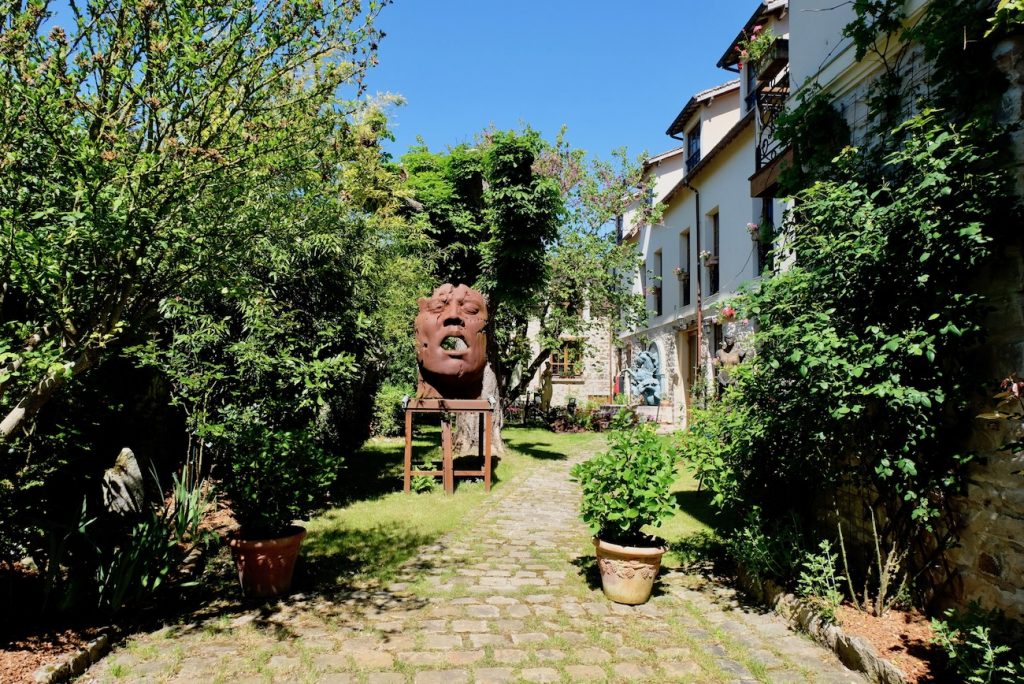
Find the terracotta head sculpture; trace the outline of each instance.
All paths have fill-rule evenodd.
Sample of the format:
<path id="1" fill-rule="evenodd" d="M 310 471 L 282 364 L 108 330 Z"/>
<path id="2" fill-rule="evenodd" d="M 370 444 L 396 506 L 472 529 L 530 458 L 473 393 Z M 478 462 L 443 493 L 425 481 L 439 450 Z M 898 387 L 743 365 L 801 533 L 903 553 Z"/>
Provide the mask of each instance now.
<path id="1" fill-rule="evenodd" d="M 486 343 L 486 329 L 488 314 L 484 297 L 478 292 L 464 285 L 445 284 L 435 289 L 430 298 L 419 298 L 419 312 L 415 320 L 415 331 L 419 372 L 418 397 L 464 398 L 473 399 L 481 397 L 484 368 L 487 362 Z"/>

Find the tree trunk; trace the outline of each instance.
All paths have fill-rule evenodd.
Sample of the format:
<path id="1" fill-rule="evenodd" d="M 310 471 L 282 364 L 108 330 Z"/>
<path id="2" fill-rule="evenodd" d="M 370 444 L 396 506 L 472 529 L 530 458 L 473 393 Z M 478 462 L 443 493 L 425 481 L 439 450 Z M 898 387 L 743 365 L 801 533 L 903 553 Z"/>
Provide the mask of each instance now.
<path id="1" fill-rule="evenodd" d="M 98 355 L 98 350 L 92 349 L 84 352 L 76 359 L 69 372 L 58 375 L 49 374 L 10 411 L 0 424 L 0 442 L 6 441 L 25 420 L 31 418 L 52 396 L 59 389 L 65 384 L 68 378 L 73 377 L 92 367 L 95 363 Z"/>
<path id="2" fill-rule="evenodd" d="M 504 398 L 504 407 L 510 405 L 522 395 L 542 365 L 550 356 L 550 349 L 542 349 L 534 360 L 522 375 L 519 382 Z"/>
<path id="3" fill-rule="evenodd" d="M 480 438 L 481 434 L 480 422 L 481 414 L 469 412 L 456 414 L 456 426 L 453 444 L 454 456 L 477 455 L 481 452 Z M 492 456 L 500 456 L 504 454 L 505 447 L 501 435 L 501 428 L 503 424 L 502 405 L 497 377 L 489 362 L 484 371 L 483 386 L 480 399 L 494 397 L 496 402 L 492 422 Z"/>

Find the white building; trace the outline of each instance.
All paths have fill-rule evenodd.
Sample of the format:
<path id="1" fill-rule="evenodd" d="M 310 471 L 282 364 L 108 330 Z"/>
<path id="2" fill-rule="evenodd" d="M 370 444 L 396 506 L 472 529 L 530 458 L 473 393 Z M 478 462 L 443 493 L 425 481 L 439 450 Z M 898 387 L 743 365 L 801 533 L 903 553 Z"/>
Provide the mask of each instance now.
<path id="1" fill-rule="evenodd" d="M 749 328 L 745 321 L 721 320 L 718 312 L 741 285 L 757 279 L 770 258 L 773 227 L 781 217 L 783 206 L 772 194 L 780 163 L 775 147 L 760 144 L 778 106 L 784 105 L 788 85 L 788 66 L 784 58 L 774 60 L 760 77 L 749 64 L 740 69 L 736 45 L 759 24 L 776 34 L 779 54 L 784 55 L 789 26 L 786 0 L 760 3 L 745 26 L 727 48 L 718 66 L 738 73 L 740 77 L 693 95 L 665 131 L 683 145 L 649 160 L 646 167 L 655 177 L 654 200 L 666 204 L 661 222 L 653 225 L 634 225 L 632 211 L 623 216 L 623 239 L 637 244 L 645 265 L 635 276 L 634 291 L 646 293 L 649 316 L 646 326 L 623 337 L 630 343 L 618 360 L 620 370 L 629 366 L 638 350 L 645 349 L 657 356 L 663 373 L 661 419 L 686 425 L 686 410 L 697 393 L 716 390 L 712 360 L 725 334 L 731 333 L 741 339 Z"/>

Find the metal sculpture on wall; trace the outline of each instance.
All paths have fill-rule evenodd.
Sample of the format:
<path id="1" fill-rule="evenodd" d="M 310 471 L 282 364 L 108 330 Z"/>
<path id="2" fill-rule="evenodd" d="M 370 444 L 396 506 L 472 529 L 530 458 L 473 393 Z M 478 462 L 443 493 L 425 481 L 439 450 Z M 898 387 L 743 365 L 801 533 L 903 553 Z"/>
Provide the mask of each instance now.
<path id="1" fill-rule="evenodd" d="M 481 398 L 484 372 L 487 363 L 486 330 L 488 311 L 482 294 L 464 285 L 445 284 L 436 288 L 430 297 L 418 299 L 419 312 L 415 320 L 415 332 L 419 373 L 417 398 L 476 399 Z"/>
<path id="2" fill-rule="evenodd" d="M 638 354 L 630 371 L 631 387 L 633 393 L 641 398 L 643 404 L 653 406 L 659 405 L 662 392 L 661 371 L 660 362 L 656 354 L 649 351 L 643 351 Z"/>

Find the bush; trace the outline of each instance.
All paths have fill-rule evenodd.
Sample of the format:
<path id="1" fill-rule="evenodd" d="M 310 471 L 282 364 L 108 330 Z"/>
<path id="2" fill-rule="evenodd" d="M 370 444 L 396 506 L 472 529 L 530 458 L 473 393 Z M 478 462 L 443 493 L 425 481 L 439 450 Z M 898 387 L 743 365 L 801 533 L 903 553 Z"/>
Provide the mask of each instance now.
<path id="1" fill-rule="evenodd" d="M 243 533 L 247 538 L 275 538 L 297 519 L 306 519 L 324 502 L 328 489 L 335 479 L 341 459 L 331 456 L 315 442 L 307 429 L 288 430 L 275 428 L 251 419 L 242 429 L 235 432 L 233 446 L 222 450 L 224 470 L 220 474 L 224 491 L 228 496 Z"/>
<path id="2" fill-rule="evenodd" d="M 799 594 L 812 600 L 821 615 L 830 622 L 835 623 L 837 618 L 836 613 L 843 600 L 843 594 L 839 587 L 841 579 L 837 567 L 838 555 L 832 551 L 831 541 L 823 540 L 819 545 L 820 553 L 807 552 L 804 556 L 798 584 Z"/>
<path id="3" fill-rule="evenodd" d="M 964 613 L 948 609 L 945 620 L 932 619 L 932 627 L 936 635 L 932 641 L 943 648 L 949 659 L 950 667 L 966 682 L 973 684 L 1019 684 L 1024 682 L 1024 630 L 1020 624 L 1008 620 L 998 611 L 986 611 L 976 602 L 972 602 Z"/>
<path id="4" fill-rule="evenodd" d="M 656 527 L 673 512 L 675 505 L 670 489 L 675 479 L 675 458 L 655 433 L 655 426 L 648 424 L 633 426 L 631 412 L 622 409 L 616 416 L 609 437 L 610 449 L 572 468 L 573 479 L 581 484 L 583 495 L 581 507 L 581 517 L 602 540 L 625 545 L 647 541 L 641 529 L 648 525 Z"/>
<path id="5" fill-rule="evenodd" d="M 136 602 L 166 586 L 191 551 L 210 542 L 212 535 L 203 531 L 200 526 L 210 499 L 206 483 L 201 481 L 192 486 L 175 474 L 170 501 L 158 509 L 149 511 L 134 525 L 128 538 L 114 550 L 108 562 L 97 568 L 97 581 L 100 606 L 114 613 L 125 605 Z"/>
<path id="6" fill-rule="evenodd" d="M 372 425 L 372 433 L 376 436 L 398 436 L 404 434 L 404 411 L 402 405 L 402 396 L 411 396 L 415 393 L 410 386 L 400 384 L 384 383 L 378 390 L 374 399 L 374 411 Z"/>
<path id="7" fill-rule="evenodd" d="M 793 574 L 801 557 L 800 545 L 801 537 L 794 519 L 784 522 L 764 522 L 761 509 L 755 506 L 748 513 L 744 524 L 735 531 L 727 541 L 727 550 L 733 560 L 753 576 L 760 579 L 773 579 L 785 583 Z"/>

